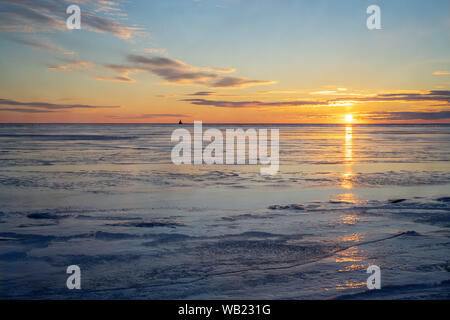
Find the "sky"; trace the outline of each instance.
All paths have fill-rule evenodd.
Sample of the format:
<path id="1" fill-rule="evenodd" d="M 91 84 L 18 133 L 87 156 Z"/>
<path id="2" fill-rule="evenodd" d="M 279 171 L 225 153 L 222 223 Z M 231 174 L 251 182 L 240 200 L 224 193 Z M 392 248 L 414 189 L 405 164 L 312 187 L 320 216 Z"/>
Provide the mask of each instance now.
<path id="1" fill-rule="evenodd" d="M 450 123 L 450 1 L 382 0 L 315 0 L 124 0 L 0 0 L 0 123 L 168 123 L 202 121 L 206 123 L 343 123 L 351 121 L 357 123 Z M 66 25 L 67 9 L 73 3 L 81 8 L 81 29 L 69 30 Z M 369 30 L 366 24 L 368 18 L 367 7 L 374 4 L 380 7 L 381 29 Z"/>

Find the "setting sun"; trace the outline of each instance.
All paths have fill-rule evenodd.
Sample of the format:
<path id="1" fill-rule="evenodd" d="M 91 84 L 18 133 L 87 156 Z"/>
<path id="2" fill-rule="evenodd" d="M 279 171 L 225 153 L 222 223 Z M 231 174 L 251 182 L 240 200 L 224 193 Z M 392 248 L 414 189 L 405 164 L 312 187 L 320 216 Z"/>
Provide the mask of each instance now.
<path id="1" fill-rule="evenodd" d="M 349 123 L 353 121 L 353 116 L 351 114 L 347 114 L 345 117 L 345 121 Z"/>

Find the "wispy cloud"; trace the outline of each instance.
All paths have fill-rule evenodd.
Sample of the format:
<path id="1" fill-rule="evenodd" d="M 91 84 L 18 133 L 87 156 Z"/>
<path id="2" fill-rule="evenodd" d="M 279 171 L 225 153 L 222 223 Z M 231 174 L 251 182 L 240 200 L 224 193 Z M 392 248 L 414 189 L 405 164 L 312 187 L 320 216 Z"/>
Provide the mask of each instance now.
<path id="1" fill-rule="evenodd" d="M 57 1 L 49 0 L 45 1 L 25 0 L 0 0 L 0 31 L 7 32 L 31 32 L 40 31 L 47 32 L 57 30 L 66 30 L 65 21 L 67 17 L 66 8 L 71 4 L 76 3 L 80 5 L 82 12 L 82 28 L 91 31 L 99 33 L 107 33 L 112 34 L 121 39 L 129 39 L 135 35 L 145 33 L 143 28 L 138 26 L 126 26 L 120 23 L 117 19 L 110 17 L 111 13 L 114 15 L 120 14 L 124 17 L 127 17 L 118 6 L 116 2 L 108 1 L 108 5 L 104 5 L 104 1 L 79 1 L 63 0 Z"/>
<path id="2" fill-rule="evenodd" d="M 8 99 L 4 99 L 0 98 L 0 105 L 4 105 L 10 107 L 17 106 L 21 108 L 5 108 L 1 110 L 6 111 L 14 111 L 6 109 L 14 109 L 15 112 L 33 112 L 29 110 L 36 110 L 36 112 L 44 112 L 50 110 L 57 110 L 80 109 L 92 109 L 115 108 L 120 108 L 120 106 L 103 106 L 83 104 L 58 104 L 46 102 L 24 102 Z M 29 108 L 29 109 L 24 109 L 24 107 Z M 24 111 L 23 110 L 28 110 Z"/>
<path id="3" fill-rule="evenodd" d="M 110 118 L 118 120 L 130 120 L 145 119 L 166 118 L 178 118 L 176 119 L 190 117 L 190 115 L 186 114 L 181 114 L 161 113 L 153 113 L 149 114 L 142 114 L 133 116 L 129 116 L 113 115 L 107 116 Z"/>
<path id="4" fill-rule="evenodd" d="M 74 54 L 74 52 L 68 50 L 59 45 L 55 44 L 53 41 L 48 38 L 34 35 L 33 36 L 25 35 L 12 34 L 8 33 L 3 35 L 3 38 L 18 43 L 28 46 L 35 49 L 43 50 L 48 52 L 57 53 L 68 55 Z"/>
<path id="5" fill-rule="evenodd" d="M 270 107 L 303 106 L 315 106 L 327 104 L 327 102 L 314 101 L 304 100 L 282 101 L 270 102 L 264 102 L 255 100 L 253 101 L 234 101 L 218 100 L 196 99 L 184 99 L 180 100 L 196 105 L 205 106 L 211 106 L 225 108 L 257 108 Z"/>
<path id="6" fill-rule="evenodd" d="M 201 91 L 197 92 L 190 94 L 187 95 L 191 96 L 209 96 L 217 94 L 215 93 L 217 92 L 207 91 Z"/>
<path id="7" fill-rule="evenodd" d="M 4 108 L 0 107 L 0 112 L 3 111 L 11 112 L 26 113 L 47 113 L 54 112 L 56 111 L 50 110 L 30 109 L 22 108 Z"/>
<path id="8" fill-rule="evenodd" d="M 350 104 L 348 103 L 367 102 L 389 102 L 393 101 L 404 102 L 443 102 L 444 107 L 450 103 L 450 91 L 446 90 L 429 90 L 431 91 L 421 92 L 385 93 L 362 97 L 349 96 L 345 97 L 326 100 L 292 100 L 270 101 L 249 100 L 243 101 L 219 100 L 211 100 L 199 98 L 190 98 L 180 100 L 194 105 L 205 106 L 210 106 L 226 108 L 250 108 L 304 106 L 342 106 Z M 211 95 L 207 92 L 201 92 L 192 95 L 202 96 L 200 95 Z"/>
<path id="9" fill-rule="evenodd" d="M 136 81 L 136 80 L 130 77 L 131 74 L 135 74 L 140 72 L 142 70 L 126 66 L 114 64 L 107 64 L 103 66 L 111 72 L 115 73 L 115 75 L 111 76 L 105 76 L 97 75 L 95 78 L 98 80 L 106 81 L 121 82 L 127 82 L 132 83 Z"/>
<path id="10" fill-rule="evenodd" d="M 239 88 L 256 85 L 261 85 L 273 83 L 273 81 L 259 80 L 252 80 L 242 77 L 235 77 L 225 76 L 221 74 L 225 70 L 214 68 L 209 68 L 209 70 L 217 70 L 214 72 L 206 72 L 204 68 L 199 68 L 191 66 L 181 61 L 159 56 L 144 56 L 131 54 L 127 56 L 128 65 L 116 66 L 116 70 L 139 70 L 149 72 L 158 76 L 164 79 L 166 84 L 189 85 L 199 85 L 208 87 Z"/>
<path id="11" fill-rule="evenodd" d="M 100 75 L 95 76 L 95 79 L 98 80 L 102 81 L 121 82 L 126 82 L 131 83 L 135 82 L 135 80 L 129 77 L 129 73 L 123 73 L 120 75 L 110 77 L 98 76 Z"/>
<path id="12" fill-rule="evenodd" d="M 62 64 L 57 64 L 51 65 L 47 68 L 51 70 L 68 71 L 73 71 L 81 69 L 91 68 L 94 65 L 90 62 L 76 59 L 58 59 L 64 63 Z"/>
<path id="13" fill-rule="evenodd" d="M 385 102 L 392 101 L 409 102 L 428 101 L 432 101 L 443 102 L 449 104 L 450 102 L 450 90 L 432 90 L 425 92 L 410 92 L 388 93 L 378 94 L 374 96 L 364 97 L 356 97 L 338 98 L 333 101 L 340 101 L 347 100 L 369 102 Z"/>
<path id="14" fill-rule="evenodd" d="M 438 111 L 436 112 L 377 112 L 368 114 L 364 116 L 366 119 L 375 120 L 441 120 L 450 119 L 450 111 Z"/>

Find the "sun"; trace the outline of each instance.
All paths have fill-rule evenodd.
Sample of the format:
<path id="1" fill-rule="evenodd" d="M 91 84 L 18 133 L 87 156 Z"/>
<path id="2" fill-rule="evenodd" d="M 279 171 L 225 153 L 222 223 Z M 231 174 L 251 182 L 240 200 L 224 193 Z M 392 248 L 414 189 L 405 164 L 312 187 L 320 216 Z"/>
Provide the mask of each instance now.
<path id="1" fill-rule="evenodd" d="M 353 120 L 353 116 L 351 114 L 347 114 L 345 117 L 345 121 L 348 123 L 351 123 Z"/>

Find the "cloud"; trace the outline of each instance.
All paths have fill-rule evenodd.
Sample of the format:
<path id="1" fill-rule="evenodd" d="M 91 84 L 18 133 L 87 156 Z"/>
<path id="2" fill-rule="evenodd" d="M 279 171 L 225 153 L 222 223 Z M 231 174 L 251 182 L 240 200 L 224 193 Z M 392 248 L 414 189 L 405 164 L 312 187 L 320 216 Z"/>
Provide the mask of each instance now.
<path id="1" fill-rule="evenodd" d="M 217 100 L 195 99 L 182 99 L 182 101 L 188 102 L 195 105 L 206 106 L 210 106 L 226 108 L 254 108 L 271 107 L 294 106 L 316 106 L 320 105 L 327 104 L 327 102 L 313 101 L 303 101 L 299 100 L 287 101 L 269 102 L 255 101 L 231 101 Z"/>
<path id="2" fill-rule="evenodd" d="M 234 77 L 224 76 L 218 72 L 207 72 L 203 69 L 194 67 L 178 60 L 172 59 L 166 57 L 152 56 L 149 57 L 131 54 L 126 58 L 131 65 L 125 65 L 121 68 L 128 69 L 136 69 L 146 71 L 154 74 L 164 79 L 165 83 L 183 85 L 200 85 L 210 87 L 237 88 L 274 83 L 273 81 L 257 80 L 252 80 L 242 77 Z M 213 67 L 208 70 L 218 70 Z"/>
<path id="3" fill-rule="evenodd" d="M 124 73 L 124 74 L 111 77 L 95 76 L 95 79 L 98 80 L 102 81 L 121 82 L 125 82 L 134 83 L 135 81 L 135 80 L 129 77 L 128 74 L 129 73 Z"/>
<path id="4" fill-rule="evenodd" d="M 136 80 L 130 77 L 130 74 L 135 74 L 140 72 L 141 70 L 134 68 L 129 67 L 115 64 L 107 64 L 103 66 L 108 69 L 110 71 L 116 73 L 116 75 L 112 76 L 103 76 L 97 75 L 95 78 L 98 80 L 106 81 L 121 82 L 127 82 L 134 83 Z"/>
<path id="5" fill-rule="evenodd" d="M 18 0 L 19 1 L 6 0 L 2 0 L 2 4 L 0 8 L 0 28 L 4 31 L 22 32 L 52 30 L 62 30 L 66 27 L 64 21 L 51 13 L 53 13 L 61 11 L 65 13 L 65 9 L 57 3 L 32 1 Z"/>
<path id="6" fill-rule="evenodd" d="M 407 102 L 430 101 L 436 101 L 443 102 L 449 105 L 450 101 L 450 90 L 431 90 L 424 93 L 423 92 L 417 93 L 406 92 L 402 93 L 394 93 L 378 94 L 374 96 L 368 97 L 360 97 L 338 98 L 333 101 L 340 101 L 347 100 L 369 102 L 383 102 L 394 101 Z"/>
<path id="7" fill-rule="evenodd" d="M 45 1 L 25 0 L 2 0 L 0 6 L 0 30 L 6 32 L 31 32 L 40 31 L 47 32 L 57 30 L 67 30 L 65 22 L 68 16 L 66 10 L 69 5 L 76 3 L 80 5 L 81 11 L 81 25 L 82 29 L 88 30 L 99 33 L 108 33 L 122 39 L 129 39 L 135 35 L 144 34 L 143 28 L 136 26 L 124 26 L 114 18 L 108 16 L 120 14 L 126 18 L 126 14 L 122 13 L 120 9 L 115 2 L 110 1 L 106 7 L 102 1 L 78 1 L 62 0 L 58 1 L 50 0 Z"/>
<path id="8" fill-rule="evenodd" d="M 60 71 L 72 71 L 69 66 L 63 65 L 52 65 L 48 67 L 49 70 Z"/>
<path id="9" fill-rule="evenodd" d="M 92 67 L 94 65 L 90 62 L 76 59 L 58 59 L 65 63 L 66 64 L 60 65 L 51 65 L 47 68 L 50 70 L 69 71 L 74 71 L 78 69 L 84 69 Z"/>
<path id="10" fill-rule="evenodd" d="M 365 116 L 367 118 L 373 120 L 441 120 L 450 119 L 450 111 L 438 111 L 436 112 L 384 112 L 372 113 Z"/>
<path id="11" fill-rule="evenodd" d="M 48 113 L 53 112 L 55 111 L 49 110 L 32 109 L 18 108 L 0 108 L 0 112 L 3 111 L 12 112 L 29 113 Z"/>
<path id="12" fill-rule="evenodd" d="M 178 118 L 176 119 L 190 117 L 190 115 L 186 114 L 180 114 L 160 113 L 153 113 L 151 114 L 144 114 L 133 116 L 126 116 L 114 115 L 108 116 L 109 118 L 116 119 L 128 120 L 131 119 L 146 119 L 161 118 L 165 117 L 174 118 Z"/>
<path id="13" fill-rule="evenodd" d="M 215 93 L 217 92 L 207 91 L 201 91 L 199 92 L 194 93 L 188 95 L 190 96 L 209 96 L 217 94 Z"/>
<path id="14" fill-rule="evenodd" d="M 220 107 L 225 108 L 251 108 L 299 106 L 337 106 L 346 105 L 350 102 L 388 102 L 392 101 L 407 102 L 435 101 L 444 103 L 443 106 L 447 106 L 450 102 L 450 91 L 446 90 L 431 90 L 427 92 L 417 93 L 391 93 L 379 94 L 368 97 L 354 97 L 350 96 L 343 98 L 339 98 L 327 100 L 294 100 L 270 101 L 272 102 L 254 100 L 246 101 L 212 100 L 197 98 L 191 98 L 183 99 L 180 101 L 188 102 L 195 105 Z M 192 95 L 202 96 L 200 95 L 209 95 L 208 92 L 201 92 Z"/>
<path id="15" fill-rule="evenodd" d="M 21 102 L 14 100 L 8 99 L 4 99 L 0 98 L 0 105 L 5 105 L 10 107 L 13 106 L 32 108 L 27 110 L 40 110 L 43 112 L 45 112 L 40 109 L 49 110 L 57 110 L 78 109 L 92 109 L 115 108 L 120 108 L 120 106 L 101 106 L 81 104 L 57 104 L 45 102 Z M 20 108 L 13 108 L 16 110 L 20 110 Z M 20 112 L 25 112 L 23 111 L 17 111 Z M 27 112 L 33 112 L 29 111 Z M 10 111 L 12 110 L 7 110 Z"/>
<path id="16" fill-rule="evenodd" d="M 88 30 L 95 32 L 102 33 L 107 33 L 112 34 L 119 38 L 124 39 L 129 39 L 136 35 L 141 35 L 145 34 L 143 27 L 130 27 L 122 25 L 118 22 L 109 18 L 102 17 L 90 12 L 84 13 L 84 24 Z M 83 21 L 82 23 L 82 29 L 83 27 Z"/>
<path id="17" fill-rule="evenodd" d="M 247 78 L 229 77 L 222 77 L 211 85 L 213 87 L 244 87 L 256 85 L 260 85 L 271 84 L 276 83 L 272 81 L 258 80 L 248 80 Z"/>
<path id="18" fill-rule="evenodd" d="M 436 71 L 432 74 L 435 75 L 439 75 L 437 76 L 442 75 L 450 75 L 450 71 Z"/>
<path id="19" fill-rule="evenodd" d="M 11 41 L 31 47 L 36 49 L 43 50 L 48 52 L 65 54 L 66 55 L 70 55 L 74 53 L 54 43 L 49 39 L 44 37 L 30 36 L 21 36 L 19 35 L 11 36 L 11 34 L 6 34 L 8 35 L 3 35 L 4 38 Z"/>

